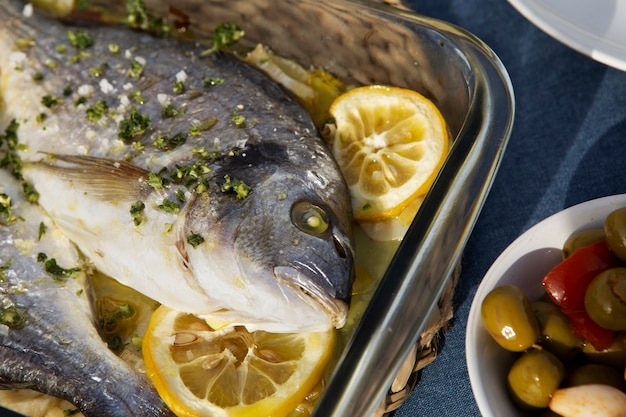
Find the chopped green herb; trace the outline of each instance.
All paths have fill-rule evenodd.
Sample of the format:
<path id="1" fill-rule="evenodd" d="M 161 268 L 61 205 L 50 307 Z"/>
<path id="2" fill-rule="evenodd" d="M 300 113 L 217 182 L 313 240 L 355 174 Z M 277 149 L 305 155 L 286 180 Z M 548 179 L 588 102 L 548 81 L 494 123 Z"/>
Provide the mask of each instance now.
<path id="1" fill-rule="evenodd" d="M 241 115 L 238 114 L 237 110 L 234 110 L 232 116 L 231 120 L 234 126 L 238 128 L 242 128 L 245 127 L 246 120 L 245 116 Z"/>
<path id="2" fill-rule="evenodd" d="M 124 303 L 125 304 L 120 304 L 118 309 L 116 312 L 105 319 L 105 324 L 109 325 L 114 324 L 126 318 L 130 317 L 134 314 L 134 310 L 130 304 Z"/>
<path id="3" fill-rule="evenodd" d="M 133 346 L 139 351 L 143 350 L 142 349 L 142 345 L 143 339 L 140 335 L 135 334 L 131 336 L 130 341 Z"/>
<path id="4" fill-rule="evenodd" d="M 113 44 L 113 43 L 108 45 L 108 48 L 111 53 L 115 54 L 119 53 L 120 49 L 119 45 L 117 44 Z"/>
<path id="5" fill-rule="evenodd" d="M 179 94 L 183 93 L 185 89 L 183 81 L 177 80 L 174 83 L 173 88 L 173 92 L 177 94 Z"/>
<path id="6" fill-rule="evenodd" d="M 151 16 L 148 12 L 146 5 L 142 0 L 127 0 L 127 14 L 126 21 L 127 25 L 133 28 L 148 31 L 157 34 L 165 34 L 171 32 L 171 26 L 166 23 L 163 18 Z"/>
<path id="7" fill-rule="evenodd" d="M 143 223 L 145 219 L 144 214 L 145 205 L 142 201 L 138 201 L 131 205 L 130 212 L 131 216 L 132 215 L 135 226 L 138 226 Z"/>
<path id="8" fill-rule="evenodd" d="M 119 126 L 119 130 L 118 137 L 122 139 L 128 140 L 132 138 L 145 132 L 145 130 L 151 125 L 151 120 L 148 116 L 138 113 L 136 109 L 133 106 L 129 117 L 120 121 Z"/>
<path id="9" fill-rule="evenodd" d="M 28 202 L 32 204 L 34 204 L 38 203 L 39 198 L 39 194 L 36 190 L 33 184 L 28 181 L 23 180 L 22 183 L 22 188 Z"/>
<path id="10" fill-rule="evenodd" d="M 169 104 L 163 108 L 161 112 L 163 118 L 171 118 L 176 117 L 179 113 L 177 109 L 173 106 L 173 105 Z"/>
<path id="11" fill-rule="evenodd" d="M 75 64 L 79 62 L 84 58 L 91 56 L 91 54 L 87 52 L 83 51 L 79 51 L 79 52 L 72 56 L 68 61 L 69 64 Z"/>
<path id="12" fill-rule="evenodd" d="M 236 43 L 244 37 L 245 33 L 237 24 L 231 23 L 221 23 L 215 27 L 213 35 L 213 46 L 200 55 L 206 55 L 222 51 L 223 49 Z"/>
<path id="13" fill-rule="evenodd" d="M 56 51 L 60 53 L 65 53 L 67 50 L 67 46 L 62 44 L 60 44 L 56 46 Z"/>
<path id="14" fill-rule="evenodd" d="M 70 44 L 82 51 L 92 46 L 94 42 L 89 33 L 83 30 L 77 29 L 79 30 L 68 31 L 66 34 L 68 40 Z"/>
<path id="15" fill-rule="evenodd" d="M 17 221 L 17 217 L 13 214 L 11 206 L 11 197 L 6 194 L 2 193 L 0 195 L 0 214 L 4 220 L 0 222 L 0 224 L 4 223 L 5 224 L 12 224 Z"/>
<path id="16" fill-rule="evenodd" d="M 43 73 L 39 72 L 36 72 L 33 76 L 33 80 L 36 82 L 41 82 L 44 78 L 44 77 Z"/>
<path id="17" fill-rule="evenodd" d="M 41 239 L 45 234 L 47 230 L 47 228 L 46 224 L 42 221 L 41 223 L 40 221 L 39 227 L 38 240 L 42 240 Z"/>
<path id="18" fill-rule="evenodd" d="M 201 132 L 210 130 L 214 126 L 216 125 L 218 120 L 217 117 L 211 116 L 213 117 L 208 117 L 200 122 L 193 125 L 190 129 L 190 134 L 193 136 L 200 136 Z"/>
<path id="19" fill-rule="evenodd" d="M 165 150 L 172 149 L 185 143 L 187 139 L 187 134 L 183 132 L 180 132 L 171 137 L 169 137 L 164 135 L 160 135 L 154 140 L 153 145 L 157 148 L 161 150 Z"/>
<path id="20" fill-rule="evenodd" d="M 206 240 L 200 235 L 192 232 L 187 238 L 187 242 L 195 249 L 196 248 Z"/>
<path id="21" fill-rule="evenodd" d="M 50 108 L 54 107 L 62 102 L 62 99 L 60 99 L 54 96 L 50 95 L 45 95 L 44 97 L 43 95 L 41 102 L 45 107 Z"/>
<path id="22" fill-rule="evenodd" d="M 8 275 L 9 265 L 3 265 L 1 266 L 0 267 L 0 283 L 3 283 L 8 281 Z"/>
<path id="23" fill-rule="evenodd" d="M 98 122 L 103 116 L 107 114 L 109 108 L 105 100 L 102 99 L 90 106 L 85 110 L 87 119 L 92 122 Z"/>
<path id="24" fill-rule="evenodd" d="M 222 192 L 226 193 L 229 192 L 234 192 L 238 199 L 244 199 L 253 191 L 252 188 L 247 185 L 242 181 L 237 179 L 233 179 L 228 175 L 224 176 L 225 181 L 221 188 Z"/>
<path id="25" fill-rule="evenodd" d="M 204 87 L 209 87 L 223 84 L 225 79 L 212 77 L 210 78 L 208 77 L 204 79 L 203 82 Z"/>
<path id="26" fill-rule="evenodd" d="M 39 123 L 43 123 L 48 117 L 48 115 L 46 113 L 42 112 L 43 113 L 39 113 L 36 117 L 36 122 Z"/>
<path id="27" fill-rule="evenodd" d="M 37 260 L 37 262 L 45 262 L 48 258 L 46 254 L 42 252 L 41 252 L 39 253 L 38 253 L 36 258 Z"/>
<path id="28" fill-rule="evenodd" d="M 180 210 L 180 205 L 177 203 L 173 201 L 166 198 L 164 199 L 163 199 L 162 203 L 158 205 L 158 208 L 163 211 L 167 213 L 178 214 Z"/>
<path id="29" fill-rule="evenodd" d="M 138 151 L 143 151 L 145 148 L 143 144 L 139 141 L 136 141 L 132 143 L 131 146 L 132 149 Z"/>
<path id="30" fill-rule="evenodd" d="M 145 66 L 138 61 L 137 60 L 133 60 L 130 65 L 130 67 L 128 70 L 126 74 L 131 77 L 136 79 L 141 77 L 142 74 Z"/>
<path id="31" fill-rule="evenodd" d="M 55 279 L 59 280 L 64 277 L 75 278 L 81 270 L 80 268 L 71 268 L 67 269 L 62 267 L 58 265 L 55 258 L 51 258 L 44 261 L 44 268 L 46 272 L 53 276 Z"/>
<path id="32" fill-rule="evenodd" d="M 47 60 L 44 65 L 48 68 L 50 69 L 54 69 L 57 68 L 58 65 L 56 61 L 51 60 Z"/>
<path id="33" fill-rule="evenodd" d="M 87 102 L 87 98 L 83 96 L 80 96 L 75 102 L 74 104 L 76 107 Z"/>
<path id="34" fill-rule="evenodd" d="M 131 99 L 138 104 L 143 104 L 147 101 L 146 100 L 143 96 L 141 91 L 137 90 L 130 94 L 129 98 Z"/>
<path id="35" fill-rule="evenodd" d="M 106 63 L 102 63 L 100 66 L 92 67 L 88 69 L 88 75 L 92 77 L 99 78 L 103 76 L 104 74 L 104 70 L 107 65 Z"/>
<path id="36" fill-rule="evenodd" d="M 177 200 L 184 204 L 185 200 L 185 195 L 183 190 L 179 188 L 179 189 L 176 190 L 176 194 Z"/>
<path id="37" fill-rule="evenodd" d="M 80 410 L 78 409 L 64 409 L 63 412 L 64 417 L 70 417 L 72 416 L 80 413 Z M 82 0 L 80 1 L 84 1 L 86 0 Z"/>
<path id="38" fill-rule="evenodd" d="M 73 91 L 72 87 L 69 85 L 68 85 L 64 88 L 63 92 L 63 96 L 67 97 L 71 95 Z"/>
<path id="39" fill-rule="evenodd" d="M 17 307 L 13 306 L 8 306 L 0 310 L 0 323 L 9 327 L 13 329 L 19 329 L 25 326 L 27 322 L 27 318 L 24 311 L 20 311 Z"/>
<path id="40" fill-rule="evenodd" d="M 23 50 L 30 48 L 36 45 L 36 41 L 35 39 L 31 37 L 32 38 L 20 38 L 16 40 L 15 45 L 16 49 Z"/>
<path id="41" fill-rule="evenodd" d="M 150 171 L 148 181 L 149 185 L 158 190 L 164 188 L 164 179 L 157 174 Z"/>

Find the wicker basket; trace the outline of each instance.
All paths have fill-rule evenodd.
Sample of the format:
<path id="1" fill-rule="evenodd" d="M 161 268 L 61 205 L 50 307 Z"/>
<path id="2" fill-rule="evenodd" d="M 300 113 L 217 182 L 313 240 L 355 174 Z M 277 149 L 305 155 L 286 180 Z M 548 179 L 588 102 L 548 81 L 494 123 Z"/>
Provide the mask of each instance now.
<path id="1" fill-rule="evenodd" d="M 453 315 L 453 296 L 460 274 L 460 264 L 455 270 L 444 290 L 437 307 L 429 319 L 428 327 L 424 330 L 417 342 L 413 347 L 404 361 L 386 396 L 379 405 L 373 417 L 389 416 L 395 410 L 400 407 L 409 396 L 417 384 L 420 370 L 427 366 L 435 360 L 439 350 L 439 340 L 443 333 L 450 328 Z"/>

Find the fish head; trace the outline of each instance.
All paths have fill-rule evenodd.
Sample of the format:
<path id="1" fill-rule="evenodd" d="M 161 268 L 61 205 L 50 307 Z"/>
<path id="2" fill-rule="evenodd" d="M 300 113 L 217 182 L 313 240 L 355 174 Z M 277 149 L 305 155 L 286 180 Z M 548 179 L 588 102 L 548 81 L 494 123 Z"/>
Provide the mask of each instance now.
<path id="1" fill-rule="evenodd" d="M 343 326 L 347 318 L 353 278 L 354 248 L 352 234 L 352 211 L 348 192 L 342 179 L 335 180 L 314 169 L 304 170 L 300 166 L 289 170 L 282 164 L 279 169 L 275 166 L 255 169 L 254 176 L 247 177 L 246 171 L 231 172 L 232 178 L 243 178 L 245 183 L 252 184 L 252 191 L 244 198 L 224 194 L 197 198 L 189 210 L 207 215 L 187 214 L 186 229 L 207 236 L 210 243 L 194 249 L 187 248 L 190 269 L 201 275 L 196 278 L 207 293 L 217 293 L 208 287 L 215 284 L 215 271 L 225 271 L 226 281 L 235 283 L 239 287 L 223 297 L 222 311 L 225 321 L 256 322 L 263 330 L 282 331 L 311 331 Z"/>

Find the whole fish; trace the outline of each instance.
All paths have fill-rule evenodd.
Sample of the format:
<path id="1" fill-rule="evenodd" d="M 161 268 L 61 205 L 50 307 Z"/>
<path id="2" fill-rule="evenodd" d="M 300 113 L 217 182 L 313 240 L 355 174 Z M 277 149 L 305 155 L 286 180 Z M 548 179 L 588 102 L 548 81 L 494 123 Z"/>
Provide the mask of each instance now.
<path id="1" fill-rule="evenodd" d="M 18 183 L 5 170 L 0 170 L 0 388 L 6 389 L 27 388 L 65 399 L 80 409 L 87 416 L 173 416 L 146 377 L 133 369 L 109 349 L 99 334 L 92 306 L 93 292 L 76 248 L 54 225 L 39 206 L 26 202 Z"/>
<path id="2" fill-rule="evenodd" d="M 226 53 L 203 54 L 208 45 L 111 26 L 71 27 L 49 19 L 12 0 L 0 0 L 0 26 L 1 116 L 5 125 L 18 125 L 19 148 L 15 153 L 22 164 L 23 177 L 39 192 L 39 202 L 66 236 L 77 245 L 97 269 L 165 305 L 206 318 L 215 327 L 232 324 L 278 332 L 316 331 L 344 325 L 351 292 L 353 252 L 349 195 L 341 173 L 306 112 L 288 94 L 255 69 Z"/>

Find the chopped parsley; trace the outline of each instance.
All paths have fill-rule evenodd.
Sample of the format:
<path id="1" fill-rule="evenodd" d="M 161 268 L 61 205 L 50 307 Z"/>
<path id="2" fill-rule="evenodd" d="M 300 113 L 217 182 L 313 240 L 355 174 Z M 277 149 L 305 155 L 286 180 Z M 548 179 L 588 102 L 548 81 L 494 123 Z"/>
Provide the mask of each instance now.
<path id="1" fill-rule="evenodd" d="M 169 137 L 165 135 L 160 135 L 154 140 L 153 144 L 157 149 L 164 150 L 169 150 L 181 145 L 185 143 L 187 139 L 187 133 L 181 132 Z"/>
<path id="2" fill-rule="evenodd" d="M 138 226 L 143 223 L 145 219 L 144 214 L 145 204 L 141 201 L 137 201 L 131 205 L 130 212 L 130 213 L 133 218 L 133 219 L 135 226 Z"/>
<path id="3" fill-rule="evenodd" d="M 18 151 L 25 149 L 24 145 L 19 144 L 17 135 L 17 131 L 19 124 L 13 119 L 6 128 L 4 135 L 0 135 L 0 168 L 8 168 L 14 178 L 20 181 L 28 202 L 35 203 L 38 201 L 39 195 L 31 184 L 23 178 L 22 174 L 23 164 L 21 159 L 18 154 Z"/>
<path id="4" fill-rule="evenodd" d="M 4 224 L 12 224 L 17 221 L 17 217 L 13 214 L 11 206 L 11 197 L 6 194 L 2 193 L 0 195 L 0 214 L 2 217 Z"/>
<path id="5" fill-rule="evenodd" d="M 163 108 L 161 112 L 162 117 L 165 118 L 171 118 L 176 117 L 179 113 L 179 112 L 173 105 L 169 104 Z"/>
<path id="6" fill-rule="evenodd" d="M 150 116 L 143 115 L 137 112 L 137 111 L 133 106 L 129 117 L 122 120 L 119 124 L 119 130 L 118 137 L 122 139 L 128 140 L 132 138 L 145 132 L 146 129 L 150 126 L 151 122 Z"/>
<path id="7" fill-rule="evenodd" d="M 104 70 L 109 65 L 105 62 L 98 66 L 92 67 L 88 69 L 88 75 L 92 77 L 99 78 L 103 76 L 104 74 Z"/>
<path id="8" fill-rule="evenodd" d="M 138 90 L 130 94 L 129 98 L 131 99 L 138 104 L 144 104 L 146 101 L 145 97 L 143 97 L 142 92 Z"/>
<path id="9" fill-rule="evenodd" d="M 200 136 L 201 132 L 210 130 L 214 126 L 216 125 L 218 120 L 217 117 L 211 116 L 213 117 L 208 117 L 200 122 L 193 125 L 190 129 L 190 134 L 193 136 Z"/>
<path id="10" fill-rule="evenodd" d="M 68 85 L 64 87 L 63 92 L 63 96 L 67 97 L 71 95 L 73 91 L 72 87 L 69 85 Z"/>
<path id="11" fill-rule="evenodd" d="M 78 97 L 74 104 L 77 107 L 82 104 L 85 104 L 87 102 L 87 98 L 83 96 L 79 96 L 81 97 Z"/>
<path id="12" fill-rule="evenodd" d="M 44 97 L 43 95 L 41 102 L 45 107 L 50 108 L 54 107 L 62 102 L 62 99 L 60 99 L 54 96 L 50 95 L 45 95 Z"/>
<path id="13" fill-rule="evenodd" d="M 246 121 L 246 120 L 245 116 L 238 114 L 238 110 L 234 110 L 232 116 L 231 120 L 234 126 L 238 128 L 241 128 L 245 127 Z"/>
<path id="14" fill-rule="evenodd" d="M 13 329 L 19 329 L 25 326 L 27 322 L 27 318 L 25 312 L 14 306 L 9 306 L 1 309 L 0 312 L 0 323 L 9 327 Z"/>
<path id="15" fill-rule="evenodd" d="M 46 224 L 42 221 L 39 225 L 38 240 L 42 240 L 41 239 L 45 234 L 47 230 L 47 228 Z"/>
<path id="16" fill-rule="evenodd" d="M 90 106 L 85 110 L 87 119 L 92 122 L 98 122 L 103 116 L 107 114 L 109 108 L 105 100 L 102 99 Z"/>
<path id="17" fill-rule="evenodd" d="M 150 172 L 148 176 L 148 182 L 150 186 L 157 190 L 163 189 L 165 184 L 164 183 L 164 179 L 156 173 Z"/>
<path id="18" fill-rule="evenodd" d="M 185 89 L 183 81 L 177 80 L 176 80 L 173 85 L 173 92 L 177 94 L 179 94 L 183 93 Z"/>
<path id="19" fill-rule="evenodd" d="M 36 82 L 40 82 L 43 81 L 44 77 L 44 74 L 40 72 L 36 72 L 33 76 L 33 80 Z"/>
<path id="20" fill-rule="evenodd" d="M 144 65 L 138 61 L 137 60 L 133 60 L 130 65 L 130 68 L 128 69 L 126 75 L 136 79 L 140 78 L 142 74 L 144 69 Z"/>
<path id="21" fill-rule="evenodd" d="M 232 179 L 228 174 L 224 176 L 225 181 L 222 185 L 221 189 L 223 193 L 234 192 L 238 199 L 244 199 L 253 191 L 252 188 L 247 185 L 242 181 L 237 179 Z"/>
<path id="22" fill-rule="evenodd" d="M 158 205 L 158 208 L 163 211 L 167 213 L 176 214 L 178 214 L 180 210 L 180 205 L 177 203 L 169 199 L 165 198 L 164 198 L 161 204 Z"/>
<path id="23" fill-rule="evenodd" d="M 56 258 L 48 258 L 45 253 L 38 253 L 37 258 L 37 262 L 44 263 L 44 269 L 48 274 L 52 275 L 55 280 L 60 280 L 65 277 L 75 278 L 82 269 L 77 267 L 66 269 L 57 264 Z"/>
<path id="24" fill-rule="evenodd" d="M 119 53 L 120 49 L 119 45 L 117 44 L 112 43 L 108 45 L 108 48 L 111 53 L 115 54 Z"/>
<path id="25" fill-rule="evenodd" d="M 135 29 L 139 29 L 157 34 L 165 34 L 171 32 L 171 26 L 165 22 L 163 18 L 151 16 L 148 12 L 146 5 L 143 0 L 127 0 L 127 11 L 126 22 L 128 26 Z"/>
<path id="26" fill-rule="evenodd" d="M 204 79 L 203 82 L 204 87 L 209 87 L 223 84 L 225 79 L 212 77 L 208 77 Z"/>
<path id="27" fill-rule="evenodd" d="M 219 52 L 229 46 L 233 45 L 243 38 L 245 33 L 237 24 L 231 23 L 221 23 L 216 26 L 213 33 L 213 46 L 200 55 L 206 55 Z"/>
<path id="28" fill-rule="evenodd" d="M 40 112 L 36 117 L 36 122 L 39 123 L 43 123 L 48 117 L 48 115 L 44 112 Z"/>
<path id="29" fill-rule="evenodd" d="M 63 416 L 66 417 L 70 417 L 72 416 L 80 413 L 80 410 L 78 409 L 66 409 L 64 410 L 63 411 Z"/>
<path id="30" fill-rule="evenodd" d="M 83 30 L 77 29 L 79 30 L 68 31 L 66 34 L 69 43 L 78 49 L 82 51 L 92 46 L 94 42 L 89 33 Z"/>
<path id="31" fill-rule="evenodd" d="M 196 248 L 206 240 L 200 235 L 192 232 L 187 238 L 187 243 L 189 243 L 194 249 Z"/>

